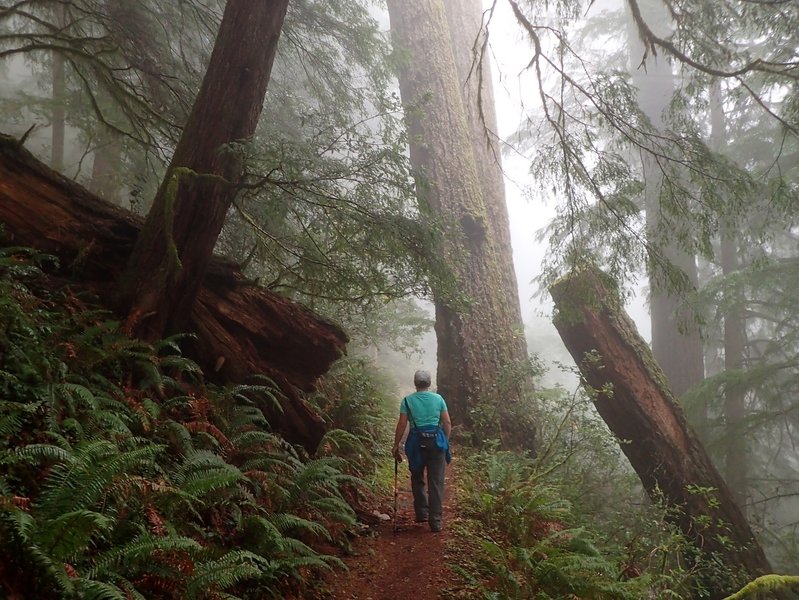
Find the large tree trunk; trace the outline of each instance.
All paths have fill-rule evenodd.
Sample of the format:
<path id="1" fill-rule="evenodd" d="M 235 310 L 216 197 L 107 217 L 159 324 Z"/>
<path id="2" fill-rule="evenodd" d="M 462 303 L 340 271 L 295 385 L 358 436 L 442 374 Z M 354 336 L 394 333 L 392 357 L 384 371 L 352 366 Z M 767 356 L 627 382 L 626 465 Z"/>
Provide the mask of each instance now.
<path id="1" fill-rule="evenodd" d="M 566 346 L 576 362 L 587 384 L 597 391 L 595 406 L 604 421 L 621 442 L 621 447 L 651 498 L 664 500 L 676 510 L 670 512 L 671 517 L 684 533 L 706 554 L 720 556 L 735 572 L 749 578 L 769 572 L 769 565 L 745 518 L 729 489 L 686 422 L 682 410 L 675 401 L 664 376 L 648 347 L 623 309 L 616 289 L 600 271 L 587 269 L 562 279 L 550 289 L 557 311 L 555 324 Z M 735 589 L 714 589 L 712 598 L 722 598 Z"/>
<path id="2" fill-rule="evenodd" d="M 684 300 L 684 293 L 676 292 L 673 285 L 650 257 L 650 301 L 652 350 L 656 359 L 666 375 L 674 394 L 679 398 L 690 388 L 704 380 L 704 356 L 701 338 L 695 314 Z M 698 286 L 698 275 L 695 257 L 681 248 L 675 238 L 673 228 L 662 221 L 661 197 L 663 182 L 663 159 L 643 150 L 641 157 L 645 186 L 645 202 L 647 242 L 674 270 L 686 278 L 691 289 Z M 629 16 L 630 61 L 633 72 L 633 82 L 638 89 L 639 106 L 658 133 L 666 131 L 663 116 L 674 93 L 675 85 L 670 65 L 664 56 L 650 56 L 645 65 L 639 65 L 645 52 L 637 30 Z M 660 27 L 668 27 L 666 8 L 655 0 L 640 4 L 646 20 Z"/>
<path id="3" fill-rule="evenodd" d="M 508 300 L 507 287 L 510 276 L 502 271 L 512 260 L 502 255 L 502 247 L 495 237 L 492 216 L 485 204 L 472 149 L 473 144 L 466 118 L 442 0 L 390 0 L 388 4 L 393 39 L 397 47 L 410 54 L 399 68 L 399 81 L 409 135 L 411 163 L 417 172 L 419 201 L 443 221 L 445 233 L 441 242 L 441 252 L 455 276 L 455 295 L 443 289 L 434 289 L 438 349 L 438 389 L 447 400 L 456 425 L 477 426 L 480 440 L 498 436 L 506 446 L 533 447 L 534 423 L 529 411 L 531 387 L 525 373 L 526 354 L 520 356 L 522 330 L 518 312 Z"/>
<path id="4" fill-rule="evenodd" d="M 125 306 L 129 308 L 129 320 L 138 334 L 151 339 L 184 329 L 218 237 L 242 174 L 241 149 L 234 148 L 236 143 L 247 141 L 253 133 L 260 115 L 282 26 L 289 0 L 228 0 L 206 74 L 181 138 L 130 259 L 128 271 L 123 279 Z"/>
<path id="5" fill-rule="evenodd" d="M 724 468 L 725 478 L 741 507 L 745 507 L 747 498 L 748 462 L 747 437 L 744 432 L 746 390 L 744 386 L 730 382 L 724 389 L 725 445 Z M 724 316 L 724 327 L 723 338 L 725 371 L 738 371 L 744 368 L 745 355 L 747 343 L 746 322 L 742 293 L 736 292 L 729 292 L 735 294 L 733 301 L 725 303 L 728 308 Z M 723 220 L 721 228 L 720 259 L 723 277 L 731 279 L 735 272 L 739 270 L 738 238 L 733 218 Z M 716 153 L 722 150 L 726 136 L 726 123 L 723 107 L 720 81 L 716 80 L 712 84 L 710 96 L 711 130 L 711 146 Z"/>
<path id="6" fill-rule="evenodd" d="M 289 439 L 313 450 L 325 432 L 324 423 L 302 399 L 302 392 L 313 389 L 314 382 L 344 351 L 347 338 L 342 331 L 305 308 L 247 282 L 237 266 L 220 258 L 213 258 L 195 304 L 190 312 L 187 330 L 199 335 L 190 351 L 210 376 L 221 380 L 244 382 L 251 374 L 263 373 L 272 378 L 285 395 L 280 400 L 282 412 L 268 404 L 262 406 L 273 427 Z M 6 245 L 28 245 L 59 257 L 62 274 L 91 289 L 107 301 L 114 292 L 115 283 L 123 270 L 142 224 L 141 218 L 104 201 L 43 165 L 9 138 L 0 136 L 0 218 Z"/>
<path id="7" fill-rule="evenodd" d="M 507 312 L 518 324 L 519 331 L 523 331 L 523 321 L 518 292 L 518 285 L 513 260 L 509 218 L 506 201 L 504 177 L 502 166 L 490 62 L 487 46 L 488 32 L 483 27 L 483 12 L 481 0 L 444 0 L 452 50 L 458 77 L 467 123 L 469 127 L 476 171 L 488 217 L 487 223 L 492 240 L 498 249 L 497 258 L 501 262 L 497 275 L 503 279 L 496 292 L 507 306 Z M 525 336 L 520 335 L 511 341 L 512 345 L 508 352 L 519 361 L 524 361 L 528 354 Z"/>

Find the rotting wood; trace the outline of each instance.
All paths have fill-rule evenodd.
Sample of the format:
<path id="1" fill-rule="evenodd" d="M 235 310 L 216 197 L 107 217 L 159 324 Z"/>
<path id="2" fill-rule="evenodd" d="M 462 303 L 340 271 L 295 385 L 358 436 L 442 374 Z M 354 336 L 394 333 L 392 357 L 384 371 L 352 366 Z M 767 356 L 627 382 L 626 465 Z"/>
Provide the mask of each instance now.
<path id="1" fill-rule="evenodd" d="M 283 393 L 280 399 L 282 412 L 267 404 L 261 406 L 273 427 L 292 441 L 314 450 L 325 431 L 324 422 L 302 398 L 302 393 L 313 390 L 314 383 L 346 349 L 347 337 L 340 329 L 304 307 L 248 282 L 236 264 L 216 256 L 211 263 L 197 302 L 193 308 L 189 330 L 198 335 L 189 352 L 211 376 L 223 381 L 243 382 L 254 373 L 263 374 L 273 379 Z M 110 301 L 118 277 L 122 273 L 142 223 L 139 216 L 108 203 L 38 161 L 12 138 L 0 135 L 0 225 L 4 229 L 2 244 L 30 246 L 59 258 L 62 273 L 77 284 L 95 292 L 101 300 Z"/>
<path id="2" fill-rule="evenodd" d="M 670 517 L 679 527 L 704 553 L 721 557 L 735 573 L 755 577 L 769 572 L 769 565 L 764 553 L 730 491 L 697 438 L 690 429 L 666 382 L 665 376 L 619 301 L 617 290 L 604 274 L 594 268 L 586 268 L 560 280 L 550 289 L 557 311 L 554 323 L 587 384 L 596 392 L 595 405 L 602 418 L 621 443 L 621 447 L 652 500 L 665 501 L 673 510 Z M 733 590 L 713 590 L 713 598 L 721 598 Z"/>

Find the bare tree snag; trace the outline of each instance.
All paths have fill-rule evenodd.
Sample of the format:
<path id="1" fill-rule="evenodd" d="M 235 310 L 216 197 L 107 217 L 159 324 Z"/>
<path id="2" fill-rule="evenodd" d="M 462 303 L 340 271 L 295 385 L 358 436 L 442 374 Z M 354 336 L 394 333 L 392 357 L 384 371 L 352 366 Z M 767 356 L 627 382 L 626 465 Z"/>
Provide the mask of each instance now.
<path id="1" fill-rule="evenodd" d="M 301 399 L 301 391 L 312 391 L 315 380 L 344 352 L 347 339 L 343 332 L 308 309 L 247 282 L 237 266 L 216 256 L 211 261 L 185 331 L 194 331 L 199 336 L 190 352 L 210 374 L 223 380 L 241 382 L 254 373 L 264 373 L 275 381 L 285 396 L 281 400 L 282 412 L 267 406 L 262 406 L 273 427 L 289 439 L 313 450 L 325 432 L 324 421 Z M 4 243 L 30 246 L 59 257 L 61 272 L 75 282 L 92 290 L 109 302 L 142 225 L 142 219 L 93 195 L 87 190 L 43 165 L 10 138 L 0 136 L 0 225 L 3 229 Z"/>
<path id="2" fill-rule="evenodd" d="M 550 289 L 557 311 L 554 323 L 587 384 L 597 392 L 595 406 L 608 427 L 622 442 L 621 447 L 651 498 L 663 500 L 676 509 L 672 514 L 673 521 L 705 553 L 719 556 L 737 573 L 753 578 L 769 571 L 768 561 L 730 491 L 689 426 L 649 348 L 622 307 L 615 287 L 604 274 L 595 269 L 585 269 L 560 280 Z M 714 598 L 720 598 L 735 590 L 714 590 Z"/>

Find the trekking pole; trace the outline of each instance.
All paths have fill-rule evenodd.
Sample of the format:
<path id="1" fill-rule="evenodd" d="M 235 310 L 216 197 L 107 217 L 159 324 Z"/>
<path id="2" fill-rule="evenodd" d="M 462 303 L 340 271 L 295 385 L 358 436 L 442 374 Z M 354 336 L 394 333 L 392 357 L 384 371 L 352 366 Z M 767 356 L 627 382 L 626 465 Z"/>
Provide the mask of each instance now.
<path id="1" fill-rule="evenodd" d="M 396 536 L 398 530 L 397 519 L 398 495 L 398 470 L 399 460 L 395 456 L 394 475 L 394 493 L 393 516 L 393 532 Z"/>

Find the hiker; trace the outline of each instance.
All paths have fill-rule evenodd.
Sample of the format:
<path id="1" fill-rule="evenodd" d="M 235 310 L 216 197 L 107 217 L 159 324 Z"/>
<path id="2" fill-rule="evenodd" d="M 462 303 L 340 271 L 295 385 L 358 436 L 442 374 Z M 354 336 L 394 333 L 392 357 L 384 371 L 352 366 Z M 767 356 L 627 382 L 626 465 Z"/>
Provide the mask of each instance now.
<path id="1" fill-rule="evenodd" d="M 410 470 L 416 522 L 428 522 L 431 532 L 439 532 L 441 528 L 445 465 L 451 461 L 448 441 L 451 429 L 451 422 L 445 400 L 439 394 L 429 391 L 432 377 L 428 371 L 419 370 L 413 375 L 416 392 L 405 397 L 400 404 L 400 414 L 396 429 L 392 452 L 397 462 L 403 461 L 398 447 L 409 422 L 410 428 L 405 444 L 405 450 Z M 427 494 L 424 480 L 425 470 L 427 474 Z"/>

